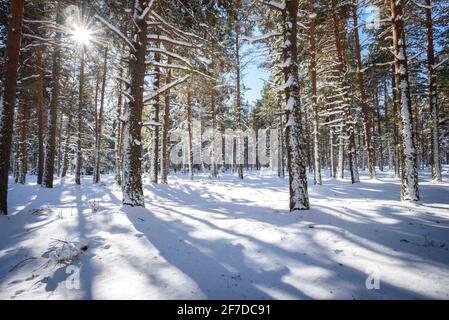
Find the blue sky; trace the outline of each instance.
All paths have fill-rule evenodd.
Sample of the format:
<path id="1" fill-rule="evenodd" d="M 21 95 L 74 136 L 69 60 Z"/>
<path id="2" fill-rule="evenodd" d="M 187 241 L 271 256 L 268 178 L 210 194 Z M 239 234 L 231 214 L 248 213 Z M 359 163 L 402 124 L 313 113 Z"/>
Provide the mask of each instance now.
<path id="1" fill-rule="evenodd" d="M 248 66 L 248 68 L 243 71 L 243 83 L 248 89 L 244 94 L 244 99 L 253 104 L 256 100 L 261 98 L 261 91 L 265 82 L 261 79 L 267 80 L 269 77 L 269 73 L 266 69 L 257 67 L 260 62 L 256 56 L 254 56 L 252 62 Z"/>
<path id="2" fill-rule="evenodd" d="M 257 66 L 261 63 L 257 48 L 260 46 L 244 44 L 243 48 L 245 51 L 245 46 L 250 46 L 255 49 L 246 59 L 252 62 L 243 70 L 242 79 L 244 86 L 249 89 L 244 93 L 244 100 L 247 100 L 250 104 L 254 104 L 257 100 L 261 98 L 261 91 L 263 87 L 264 80 L 268 80 L 270 73 L 264 68 L 260 68 Z M 369 6 L 362 9 L 360 18 L 359 19 L 359 25 L 366 21 L 367 22 L 372 22 L 378 19 L 377 15 L 379 11 L 374 6 Z M 360 37 L 362 43 L 366 41 L 366 35 L 364 31 L 366 27 L 360 29 Z M 367 54 L 366 50 L 363 50 L 362 55 Z"/>

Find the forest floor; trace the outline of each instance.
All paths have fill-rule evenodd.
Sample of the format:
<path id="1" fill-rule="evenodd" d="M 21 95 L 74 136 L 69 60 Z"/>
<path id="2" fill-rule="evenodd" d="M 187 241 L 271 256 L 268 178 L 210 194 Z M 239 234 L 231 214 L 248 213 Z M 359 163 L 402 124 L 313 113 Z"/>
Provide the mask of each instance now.
<path id="1" fill-rule="evenodd" d="M 26 185 L 10 184 L 9 199 L 10 215 L 0 217 L 0 299 L 307 299 L 449 299 L 449 167 L 445 167 L 444 183 L 431 183 L 429 170 L 420 173 L 421 202 L 416 204 L 400 203 L 399 198 L 399 181 L 389 172 L 379 173 L 376 181 L 368 181 L 364 174 L 360 184 L 352 185 L 349 180 L 323 179 L 323 186 L 310 186 L 311 210 L 291 213 L 287 211 L 288 197 L 287 179 L 283 180 L 267 173 L 248 173 L 242 182 L 235 176 L 225 175 L 215 182 L 204 176 L 191 181 L 182 176 L 170 178 L 168 185 L 145 184 L 145 208 L 121 207 L 121 189 L 116 186 L 112 176 L 103 177 L 103 184 L 93 186 L 91 177 L 84 177 L 81 187 L 74 185 L 72 176 L 56 182 L 54 189 L 44 189 L 31 182 Z M 66 264 L 56 264 L 55 254 L 67 259 Z"/>

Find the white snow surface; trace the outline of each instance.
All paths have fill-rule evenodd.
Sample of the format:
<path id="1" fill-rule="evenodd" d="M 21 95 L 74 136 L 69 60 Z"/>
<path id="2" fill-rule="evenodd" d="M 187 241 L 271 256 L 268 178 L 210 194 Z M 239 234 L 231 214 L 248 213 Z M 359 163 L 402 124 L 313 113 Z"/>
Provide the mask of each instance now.
<path id="1" fill-rule="evenodd" d="M 102 176 L 104 182 L 95 186 L 89 176 L 83 178 L 81 187 L 73 184 L 73 177 L 57 180 L 54 189 L 44 189 L 31 182 L 27 185 L 14 184 L 10 179 L 9 200 L 10 216 L 0 216 L 0 299 L 390 299 L 449 299 L 449 167 L 444 167 L 443 183 L 432 182 L 430 171 L 420 172 L 421 203 L 413 204 L 399 202 L 400 182 L 391 172 L 378 172 L 378 179 L 370 182 L 362 172 L 361 183 L 352 185 L 348 179 L 340 180 L 329 178 L 323 169 L 323 186 L 316 186 L 309 180 L 309 193 L 312 210 L 288 213 L 288 182 L 269 172 L 246 173 L 242 182 L 236 176 L 224 175 L 213 181 L 207 176 L 198 176 L 192 181 L 183 176 L 171 176 L 168 185 L 145 184 L 145 208 L 121 207 L 121 189 L 114 184 L 113 176 Z M 85 244 L 89 248 L 69 265 L 43 266 L 48 259 L 45 253 L 54 239 Z M 369 290 L 366 286 L 367 277 L 379 274 L 380 288 Z M 79 287 L 73 281 L 79 278 Z"/>

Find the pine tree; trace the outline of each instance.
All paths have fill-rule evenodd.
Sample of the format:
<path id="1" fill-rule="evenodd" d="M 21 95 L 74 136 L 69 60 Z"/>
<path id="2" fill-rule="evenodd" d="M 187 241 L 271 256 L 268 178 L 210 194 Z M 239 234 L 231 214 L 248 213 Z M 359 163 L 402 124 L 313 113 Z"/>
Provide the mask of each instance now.
<path id="1" fill-rule="evenodd" d="M 46 128 L 47 127 L 45 149 L 45 164 L 44 171 L 43 186 L 47 188 L 53 188 L 54 167 L 56 147 L 56 136 L 57 118 L 60 100 L 60 90 L 61 60 L 61 47 L 62 31 L 56 30 L 54 39 L 55 45 L 53 48 L 52 61 L 52 84 L 53 84 Z M 61 2 L 57 2 L 56 7 L 56 24 L 61 25 L 63 20 L 62 11 L 62 6 Z"/>
<path id="2" fill-rule="evenodd" d="M 297 0 L 285 1 L 285 7 L 282 11 L 283 17 L 283 22 L 284 48 L 283 53 L 284 57 L 285 97 L 287 102 L 286 113 L 287 122 L 286 127 L 287 155 L 287 163 L 289 175 L 290 205 L 290 211 L 309 209 L 309 202 L 305 161 L 304 147 L 301 124 L 300 97 L 300 92 L 298 74 L 297 47 L 297 16 L 299 1 Z"/>
<path id="3" fill-rule="evenodd" d="M 401 119 L 400 123 L 401 139 L 401 156 L 402 181 L 401 188 L 401 201 L 419 201 L 418 174 L 416 160 L 416 153 L 413 129 L 413 117 L 411 107 L 410 91 L 408 69 L 406 42 L 404 28 L 402 0 L 390 0 L 390 4 L 392 23 L 392 30 L 395 70 L 395 83 L 398 103 L 400 108 Z"/>
<path id="4" fill-rule="evenodd" d="M 16 93 L 17 79 L 20 50 L 22 35 L 22 25 L 24 6 L 24 0 L 19 0 L 10 2 L 10 8 L 8 26 L 8 36 L 6 46 L 5 60 L 4 87 L 0 104 L 0 153 L 1 157 L 0 166 L 0 215 L 7 215 L 7 208 L 8 178 L 10 166 L 10 160 L 9 156 L 11 151 L 12 133 L 14 115 L 14 111 L 16 100 Z"/>

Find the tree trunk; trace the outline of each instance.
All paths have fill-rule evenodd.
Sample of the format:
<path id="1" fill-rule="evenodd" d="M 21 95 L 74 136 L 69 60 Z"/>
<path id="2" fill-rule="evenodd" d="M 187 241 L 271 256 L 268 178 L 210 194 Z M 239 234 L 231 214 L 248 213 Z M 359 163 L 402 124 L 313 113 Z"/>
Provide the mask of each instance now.
<path id="1" fill-rule="evenodd" d="M 216 144 L 216 133 L 215 135 L 216 127 L 216 86 L 217 82 L 215 81 L 214 81 L 211 86 L 211 114 L 213 137 L 212 135 L 211 156 L 211 173 L 212 177 L 216 178 L 218 176 L 218 172 L 216 160 L 215 146 Z M 212 60 L 211 68 L 215 73 L 215 62 L 213 57 Z"/>
<path id="2" fill-rule="evenodd" d="M 342 138 L 340 137 L 344 134 L 341 132 L 340 131 L 338 139 L 339 141 L 338 166 L 338 176 L 340 179 L 344 179 L 344 144 L 345 144 Z"/>
<path id="3" fill-rule="evenodd" d="M 188 163 L 189 175 L 190 179 L 193 180 L 193 138 L 192 117 L 192 104 L 191 97 L 192 93 L 189 86 L 187 90 L 187 99 L 186 103 L 187 115 L 187 122 L 188 138 L 187 159 Z"/>
<path id="4" fill-rule="evenodd" d="M 56 44 L 53 49 L 52 64 L 53 62 L 52 71 L 53 87 L 52 91 L 47 124 L 45 162 L 43 186 L 47 188 L 53 188 L 54 163 L 55 159 L 56 143 L 57 120 L 59 107 L 61 62 L 61 55 L 60 48 L 62 36 L 62 32 L 56 32 L 55 39 Z M 56 10 L 56 24 L 60 26 L 63 22 L 62 9 L 62 4 L 58 2 Z"/>
<path id="5" fill-rule="evenodd" d="M 168 139 L 168 135 L 170 128 L 170 90 L 165 92 L 164 120 L 162 136 L 162 157 L 163 162 L 161 170 L 161 182 L 167 185 L 168 181 L 168 173 L 169 165 L 168 146 L 169 142 Z M 171 70 L 168 68 L 166 78 L 166 84 L 168 84 L 172 81 L 171 76 Z M 172 65 L 172 57 L 168 57 L 167 63 Z"/>
<path id="6" fill-rule="evenodd" d="M 279 92 L 278 95 L 279 117 L 279 138 L 278 136 L 279 144 L 279 158 L 278 167 L 279 165 L 278 175 L 281 179 L 285 177 L 285 173 L 284 156 L 285 152 L 284 133 L 284 124 L 282 102 L 281 92 Z M 256 141 L 258 141 L 257 138 L 256 136 Z M 257 135 L 257 130 L 256 133 Z"/>
<path id="7" fill-rule="evenodd" d="M 395 177 L 400 177 L 400 159 L 399 142 L 399 138 L 398 121 L 399 123 L 398 114 L 399 104 L 398 95 L 396 91 L 397 90 L 396 81 L 396 72 L 393 64 L 392 71 L 392 78 L 391 82 L 392 86 L 393 104 L 393 132 L 394 154 L 394 161 Z"/>
<path id="8" fill-rule="evenodd" d="M 418 174 L 416 160 L 416 150 L 414 142 L 413 123 L 410 93 L 408 69 L 407 57 L 403 17 L 402 0 L 390 0 L 390 4 L 392 20 L 392 30 L 394 55 L 396 91 L 398 95 L 398 102 L 400 107 L 401 119 L 400 123 L 401 139 L 401 156 L 402 181 L 401 188 L 401 201 L 419 201 Z"/>
<path id="9" fill-rule="evenodd" d="M 57 162 L 56 166 L 57 170 L 57 176 L 60 177 L 61 171 L 61 162 L 63 161 L 62 158 L 62 145 L 63 145 L 62 141 L 62 137 L 63 129 L 62 131 L 63 124 L 63 120 L 64 110 L 61 110 L 59 117 L 58 130 L 57 129 L 58 137 L 58 142 L 57 147 L 58 145 L 57 151 L 58 149 L 57 156 Z"/>
<path id="10" fill-rule="evenodd" d="M 334 134 L 331 128 L 329 131 L 329 138 L 330 164 L 330 173 L 331 177 L 336 178 L 337 175 L 335 163 L 334 141 Z"/>
<path id="11" fill-rule="evenodd" d="M 82 133 L 83 125 L 82 127 L 83 117 L 83 113 L 84 77 L 84 53 L 85 47 L 84 49 L 84 45 L 81 50 L 80 57 L 80 65 L 79 88 L 79 93 L 78 116 L 78 120 L 77 143 L 76 162 L 75 179 L 75 183 L 79 185 L 81 184 L 81 178 L 82 156 Z"/>
<path id="12" fill-rule="evenodd" d="M 236 18 L 235 30 L 236 38 L 235 50 L 236 58 L 235 62 L 236 70 L 236 90 L 235 113 L 236 129 L 239 130 L 241 129 L 241 76 L 240 45 L 239 41 L 240 29 L 240 23 L 237 11 Z M 240 179 L 244 179 L 243 172 L 243 166 L 242 159 L 244 155 L 239 154 L 241 148 L 237 148 L 235 156 L 236 156 L 236 163 L 238 170 L 238 175 Z"/>
<path id="13" fill-rule="evenodd" d="M 441 170 L 439 158 L 439 130 L 438 126 L 439 124 L 437 96 L 437 86 L 436 75 L 434 69 L 435 62 L 433 38 L 433 25 L 431 4 L 431 0 L 426 0 L 426 17 L 427 39 L 428 43 L 427 48 L 427 65 L 428 73 L 429 95 L 429 100 L 431 124 L 431 153 L 432 175 L 432 179 L 438 181 L 442 180 Z"/>
<path id="14" fill-rule="evenodd" d="M 283 51 L 284 61 L 291 61 L 291 63 L 283 67 L 285 82 L 291 84 L 285 88 L 285 94 L 287 105 L 292 107 L 290 110 L 286 110 L 287 124 L 286 130 L 287 152 L 287 162 L 289 177 L 290 211 L 310 209 L 307 185 L 307 178 L 305 164 L 304 144 L 303 142 L 300 100 L 299 76 L 298 71 L 297 28 L 298 0 L 287 0 L 285 8 L 283 11 L 283 26 L 284 46 Z"/>
<path id="15" fill-rule="evenodd" d="M 116 112 L 116 122 L 115 157 L 115 179 L 116 183 L 120 186 L 122 185 L 122 151 L 123 143 L 122 145 L 123 139 L 123 126 L 121 118 L 122 116 L 123 97 L 122 90 L 123 86 L 121 80 L 119 80 L 118 85 L 118 98 Z M 123 78 L 124 72 L 120 62 L 119 69 L 119 74 L 120 78 Z"/>
<path id="16" fill-rule="evenodd" d="M 10 165 L 10 157 L 12 141 L 12 136 L 14 116 L 14 111 L 16 100 L 16 92 L 18 68 L 22 31 L 22 20 L 23 16 L 24 0 L 19 0 L 15 1 L 11 1 L 8 25 L 8 35 L 5 52 L 5 69 L 4 90 L 4 100 L 0 102 L 0 156 L 0 215 L 7 215 L 7 202 L 8 180 Z M 1 105 L 3 101 L 3 106 Z"/>
<path id="17" fill-rule="evenodd" d="M 353 115 L 349 93 L 347 88 L 349 87 L 347 78 L 348 70 L 347 64 L 345 58 L 345 50 L 341 40 L 340 27 L 340 23 L 338 13 L 337 0 L 332 0 L 332 13 L 334 29 L 334 34 L 338 58 L 338 65 L 343 93 L 343 103 L 342 107 L 344 120 L 344 126 L 345 140 L 347 140 L 348 157 L 351 176 L 351 182 L 354 183 L 360 182 L 357 164 L 357 155 L 355 143 L 354 123 L 355 123 Z"/>
<path id="18" fill-rule="evenodd" d="M 122 204 L 133 206 L 144 206 L 144 200 L 142 184 L 142 175 L 141 164 L 142 150 L 141 139 L 143 100 L 144 87 L 146 47 L 147 41 L 147 22 L 143 19 L 138 19 L 139 12 L 134 12 L 135 23 L 132 36 L 135 52 L 132 48 L 130 54 L 134 55 L 135 59 L 130 59 L 129 63 L 131 84 L 130 89 L 130 93 L 133 98 L 127 105 L 125 114 L 124 133 L 123 183 L 122 186 L 123 196 Z M 136 0 L 139 7 L 143 8 L 146 0 Z"/>
<path id="19" fill-rule="evenodd" d="M 72 118 L 72 114 L 69 110 L 68 115 L 66 130 L 66 138 L 64 143 L 63 160 L 62 167 L 61 178 L 65 177 L 68 169 L 69 158 L 70 142 L 72 130 L 71 129 Z"/>
<path id="20" fill-rule="evenodd" d="M 387 153 L 388 165 L 389 169 L 393 169 L 393 159 L 391 147 L 391 136 L 389 119 L 388 104 L 389 106 L 388 100 L 389 100 L 387 88 L 387 80 L 385 77 L 383 80 L 384 103 L 385 125 L 386 139 Z"/>
<path id="21" fill-rule="evenodd" d="M 44 142 L 45 122 L 44 99 L 44 76 L 43 53 L 43 49 L 39 49 L 37 53 L 36 66 L 36 72 L 39 76 L 36 83 L 37 112 L 38 122 L 38 150 L 37 173 L 37 184 L 42 184 L 43 175 L 44 167 Z"/>
<path id="22" fill-rule="evenodd" d="M 99 183 L 100 181 L 101 153 L 102 131 L 103 113 L 104 107 L 105 93 L 106 81 L 107 69 L 108 47 L 105 47 L 104 52 L 104 59 L 102 79 L 102 83 L 100 103 L 100 108 L 97 120 L 98 125 L 97 129 L 96 140 L 96 145 L 95 166 L 94 183 Z"/>
<path id="23" fill-rule="evenodd" d="M 29 109 L 28 100 L 25 93 L 23 93 L 23 97 L 20 106 L 19 110 L 20 110 L 17 124 L 18 130 L 17 145 L 18 143 L 18 181 L 21 185 L 26 183 L 27 166 L 28 154 L 28 143 L 29 113 Z"/>
<path id="24" fill-rule="evenodd" d="M 368 174 L 370 179 L 373 179 L 375 176 L 374 153 L 374 149 L 371 142 L 371 129 L 369 113 L 369 108 L 366 102 L 366 96 L 364 82 L 364 78 L 362 62 L 359 35 L 358 21 L 357 6 L 357 0 L 354 0 L 352 7 L 352 12 L 354 28 L 354 42 L 355 54 L 357 65 L 357 76 L 361 100 L 362 113 L 363 119 L 363 129 L 365 146 L 367 154 L 367 160 Z"/>
<path id="25" fill-rule="evenodd" d="M 375 92 L 376 115 L 377 123 L 377 138 L 378 136 L 377 142 L 379 153 L 379 170 L 383 172 L 383 160 L 384 162 L 383 155 L 383 147 L 382 138 L 381 121 L 380 108 L 378 87 L 376 87 Z"/>
<path id="26" fill-rule="evenodd" d="M 95 134 L 95 149 L 93 153 L 94 155 L 94 162 L 93 179 L 93 183 L 95 183 L 97 179 L 96 178 L 96 173 L 97 173 L 96 169 L 96 165 L 97 161 L 96 158 L 97 154 L 96 153 L 97 149 L 98 137 L 98 130 L 99 126 L 98 125 L 98 113 L 99 115 L 98 106 L 98 97 L 100 81 L 100 77 L 98 73 L 97 72 L 96 77 L 95 95 L 94 98 L 94 114 Z"/>
<path id="27" fill-rule="evenodd" d="M 309 0 L 309 15 L 311 18 L 309 27 L 310 39 L 310 74 L 312 90 L 312 99 L 313 121 L 313 129 L 314 171 L 314 183 L 320 185 L 322 184 L 321 171 L 320 157 L 319 140 L 319 119 L 318 110 L 317 87 L 317 71 L 316 69 L 317 65 L 316 60 L 315 27 L 315 15 L 314 0 Z"/>
<path id="28" fill-rule="evenodd" d="M 153 183 L 158 183 L 159 163 L 159 126 L 153 126 L 151 133 L 152 137 L 152 154 L 150 168 L 150 181 Z M 160 108 L 159 104 L 160 100 L 159 95 L 154 98 L 154 102 L 153 107 L 154 108 L 152 121 L 159 122 L 159 118 Z M 155 67 L 155 73 L 156 73 L 153 85 L 154 90 L 159 90 L 161 83 L 161 76 L 159 67 Z M 155 60 L 156 64 L 160 62 L 160 55 L 157 51 L 154 55 Z M 157 47 L 159 47 L 159 42 L 157 42 Z"/>

